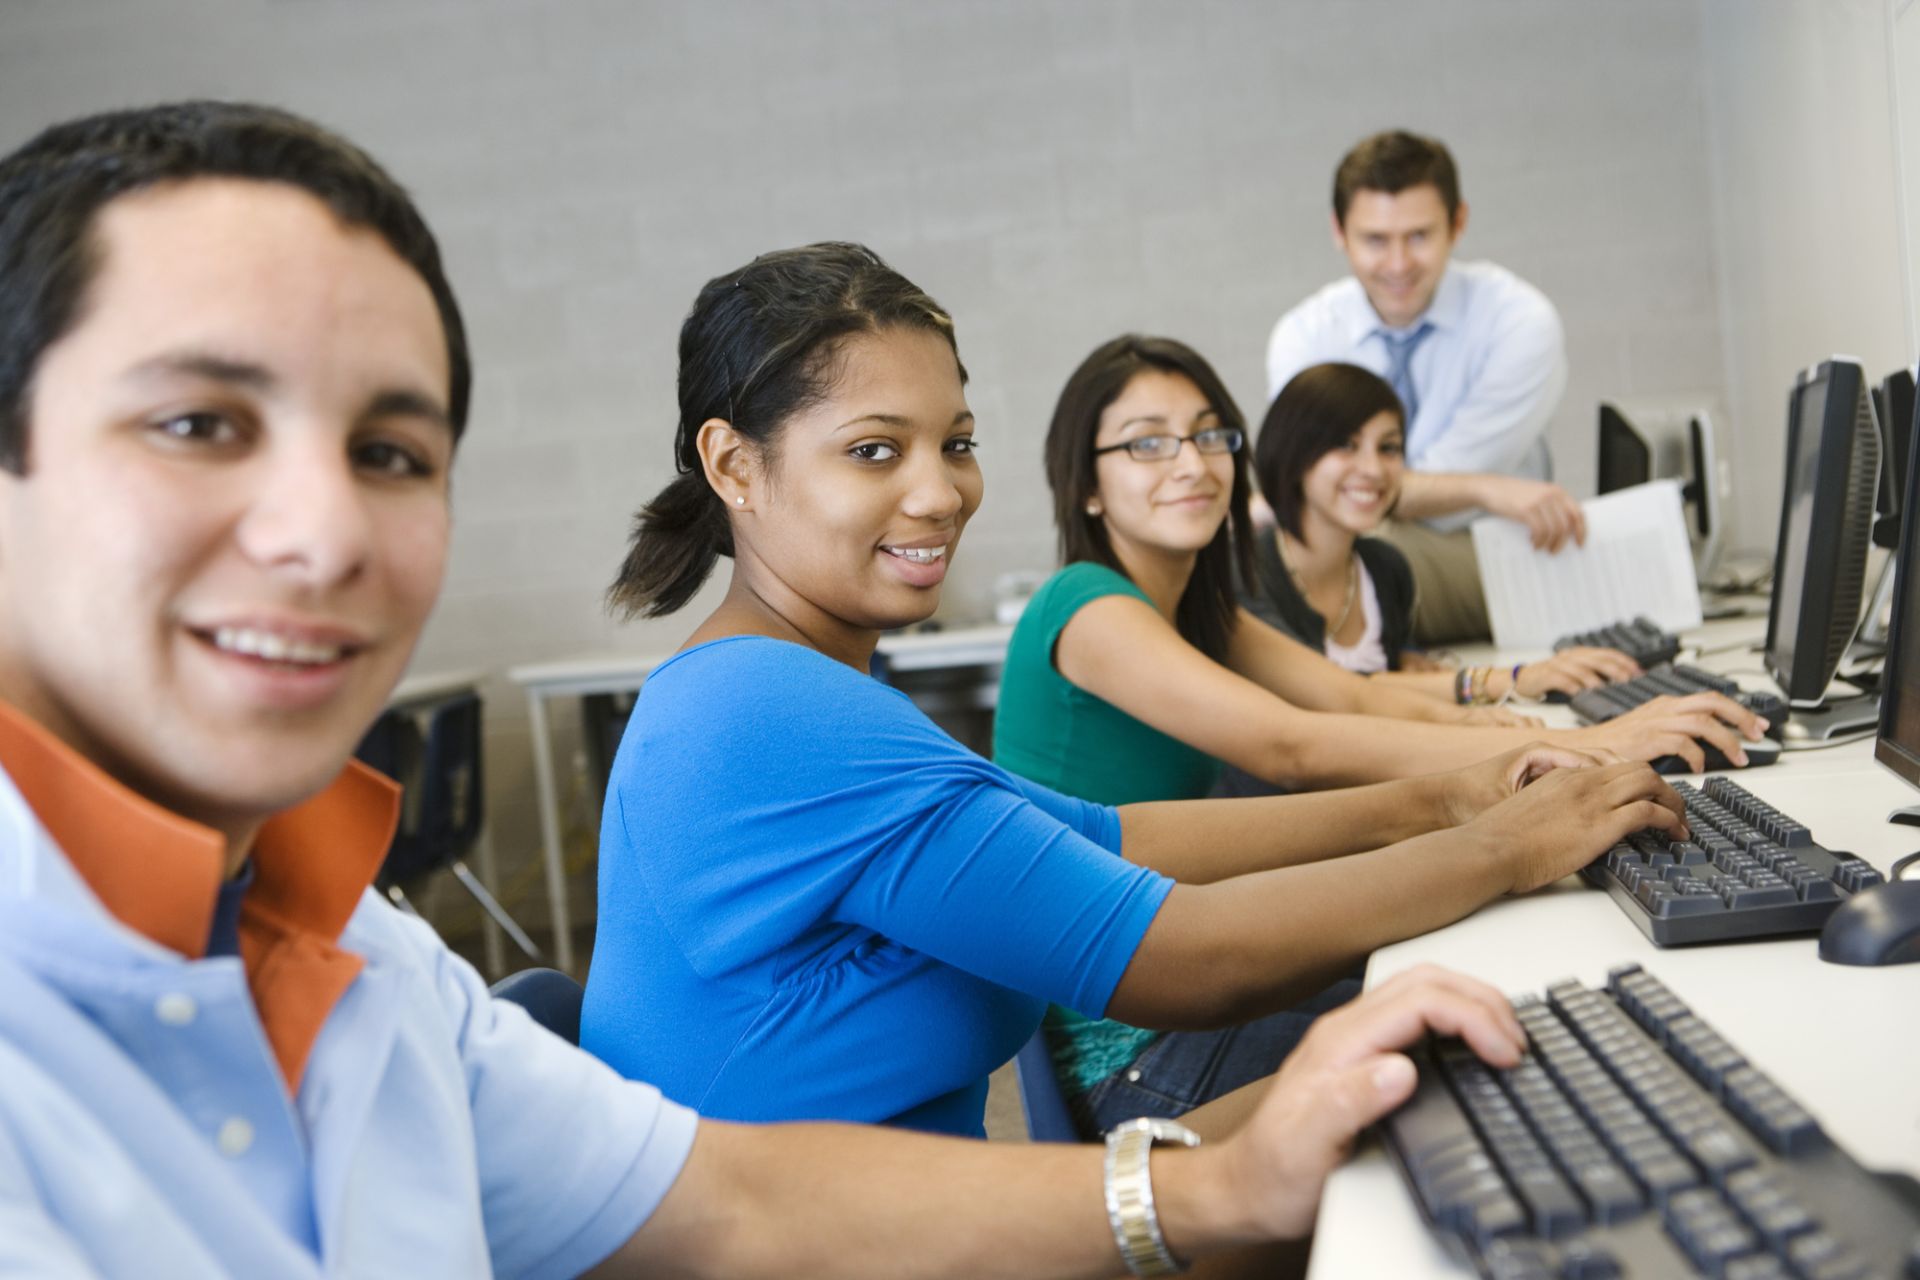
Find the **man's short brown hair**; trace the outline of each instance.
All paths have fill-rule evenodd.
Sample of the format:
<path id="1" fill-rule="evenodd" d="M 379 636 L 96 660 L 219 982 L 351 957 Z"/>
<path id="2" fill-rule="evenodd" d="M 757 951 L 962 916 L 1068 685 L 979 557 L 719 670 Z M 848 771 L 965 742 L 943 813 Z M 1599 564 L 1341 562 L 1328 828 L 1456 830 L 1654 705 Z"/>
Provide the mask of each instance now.
<path id="1" fill-rule="evenodd" d="M 1440 141 L 1402 130 L 1390 130 L 1367 137 L 1350 150 L 1336 169 L 1333 192 L 1333 206 L 1337 221 L 1342 227 L 1353 198 L 1361 190 L 1376 190 L 1391 195 L 1425 184 L 1433 185 L 1441 196 L 1450 223 L 1457 221 L 1460 200 L 1458 176 L 1452 156 Z"/>

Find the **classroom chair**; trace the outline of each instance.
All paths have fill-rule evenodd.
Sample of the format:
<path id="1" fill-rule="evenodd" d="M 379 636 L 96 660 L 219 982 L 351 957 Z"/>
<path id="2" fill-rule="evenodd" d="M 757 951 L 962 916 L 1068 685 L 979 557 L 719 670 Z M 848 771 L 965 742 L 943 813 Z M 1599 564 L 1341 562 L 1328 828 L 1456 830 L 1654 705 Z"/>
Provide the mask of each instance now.
<path id="1" fill-rule="evenodd" d="M 501 906 L 463 860 L 479 836 L 484 819 L 484 787 L 481 700 L 470 690 L 430 705 L 423 736 L 418 715 L 410 709 L 389 709 L 377 720 L 355 753 L 363 762 L 400 782 L 404 790 L 402 818 L 375 884 L 399 907 L 417 915 L 404 890 L 443 868 L 451 872 L 487 913 L 530 958 L 541 959 L 541 952 L 521 926 Z"/>
<path id="2" fill-rule="evenodd" d="M 1030 1139 L 1036 1142 L 1079 1142 L 1080 1137 L 1057 1079 L 1043 1029 L 1037 1029 L 1018 1052 L 1015 1059 L 1016 1075 Z"/>
<path id="3" fill-rule="evenodd" d="M 529 968 L 515 973 L 494 984 L 490 992 L 496 997 L 522 1006 L 538 1024 L 571 1043 L 578 1045 L 581 1007 L 584 992 L 581 984 L 566 974 L 552 968 Z"/>

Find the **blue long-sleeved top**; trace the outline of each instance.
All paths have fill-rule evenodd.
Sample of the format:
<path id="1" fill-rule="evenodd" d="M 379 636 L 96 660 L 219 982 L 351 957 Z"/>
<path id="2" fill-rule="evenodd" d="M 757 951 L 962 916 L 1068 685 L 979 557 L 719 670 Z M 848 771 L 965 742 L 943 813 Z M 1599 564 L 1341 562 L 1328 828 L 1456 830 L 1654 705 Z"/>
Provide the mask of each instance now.
<path id="1" fill-rule="evenodd" d="M 979 1135 L 988 1076 L 1034 1031 L 1046 1001 L 1100 1015 L 1171 884 L 1163 877 L 1120 859 L 1116 811 L 1060 795 L 1012 776 L 954 742 L 896 690 L 802 645 L 744 636 L 695 646 L 654 670 L 642 691 L 613 768 L 601 833 L 599 924 L 582 1022 L 582 1044 L 621 1071 L 714 1118 L 747 1120 L 844 1119 Z"/>

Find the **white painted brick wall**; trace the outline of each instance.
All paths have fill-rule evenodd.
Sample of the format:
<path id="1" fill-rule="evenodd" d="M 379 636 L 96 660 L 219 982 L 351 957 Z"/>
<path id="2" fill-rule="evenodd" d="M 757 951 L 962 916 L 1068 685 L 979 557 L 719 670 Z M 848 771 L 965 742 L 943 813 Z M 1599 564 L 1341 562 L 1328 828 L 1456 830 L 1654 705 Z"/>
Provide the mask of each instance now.
<path id="1" fill-rule="evenodd" d="M 1285 306 L 1342 271 L 1325 226 L 1332 164 L 1364 132 L 1401 123 L 1443 135 L 1457 150 L 1474 219 L 1462 252 L 1506 262 L 1546 287 L 1567 317 L 1573 373 L 1553 434 L 1562 478 L 1591 488 L 1593 404 L 1601 395 L 1723 388 L 1699 0 L 1154 0 L 825 0 L 797 3 L 223 0 L 160 4 L 0 1 L 0 144 L 12 145 L 45 121 L 110 105 L 192 94 L 268 98 L 320 118 L 363 142 L 413 188 L 439 231 L 472 326 L 478 378 L 473 424 L 456 473 L 456 538 L 447 591 L 415 665 L 496 669 L 609 646 L 673 648 L 691 620 L 616 627 L 600 610 L 632 510 L 669 478 L 676 329 L 700 282 L 760 251 L 822 236 L 863 238 L 954 310 L 981 425 L 990 504 L 949 587 L 948 613 L 978 615 L 999 572 L 1052 564 L 1053 543 L 1039 441 L 1060 382 L 1091 346 L 1128 327 L 1170 333 L 1208 352 L 1253 418 L 1262 410 L 1264 336 Z M 492 799 L 503 862 L 521 862 L 535 846 L 523 708 L 511 685 L 490 684 Z"/>

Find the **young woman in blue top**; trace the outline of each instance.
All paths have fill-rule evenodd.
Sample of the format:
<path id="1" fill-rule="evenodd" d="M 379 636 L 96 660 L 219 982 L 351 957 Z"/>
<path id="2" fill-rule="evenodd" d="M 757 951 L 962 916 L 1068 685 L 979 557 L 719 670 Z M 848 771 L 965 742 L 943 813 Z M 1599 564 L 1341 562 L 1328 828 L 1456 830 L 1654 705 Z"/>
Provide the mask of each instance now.
<path id="1" fill-rule="evenodd" d="M 1403 409 L 1391 385 L 1364 367 L 1338 362 L 1310 366 L 1291 379 L 1269 407 L 1253 451 L 1252 472 L 1275 518 L 1273 527 L 1252 530 L 1253 576 L 1242 583 L 1241 603 L 1251 614 L 1325 654 L 1342 667 L 1453 702 L 1461 683 L 1455 672 L 1435 666 L 1411 671 L 1406 661 L 1414 582 L 1405 558 L 1389 542 L 1369 536 L 1395 508 L 1405 473 Z M 1472 678 L 1484 698 L 1570 693 L 1641 674 L 1633 659 L 1614 650 L 1575 647 L 1517 667 L 1489 667 Z"/>
<path id="2" fill-rule="evenodd" d="M 1028 784 L 968 752 L 866 671 L 880 631 L 927 618 L 983 489 L 950 319 L 923 293 L 857 245 L 827 244 L 767 255 L 706 285 L 681 331 L 677 479 L 643 509 L 612 599 L 627 610 L 659 615 L 686 604 L 722 553 L 735 562 L 726 597 L 643 687 L 613 770 L 602 830 L 600 920 L 581 1027 L 585 1047 L 711 1116 L 738 1119 L 846 1118 L 980 1134 L 986 1079 L 1032 1032 L 1047 1001 L 1152 1027 L 1223 1025 L 1264 1015 L 1320 988 L 1373 947 L 1446 923 L 1499 895 L 1552 882 L 1641 826 L 1682 827 L 1677 797 L 1643 765 L 1556 768 L 1588 762 L 1576 753 L 1539 747 L 1446 775 L 1321 796 L 1108 809 Z"/>

